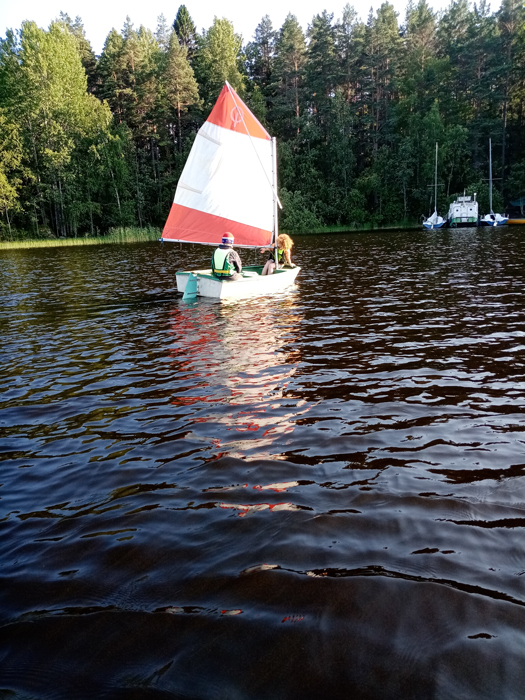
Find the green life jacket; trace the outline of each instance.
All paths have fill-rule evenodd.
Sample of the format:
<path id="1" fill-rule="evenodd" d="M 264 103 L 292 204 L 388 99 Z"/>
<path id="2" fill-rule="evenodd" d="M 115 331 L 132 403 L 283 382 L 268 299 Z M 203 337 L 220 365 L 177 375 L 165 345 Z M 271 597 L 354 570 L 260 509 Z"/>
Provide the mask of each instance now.
<path id="1" fill-rule="evenodd" d="M 278 264 L 282 264 L 284 259 L 284 250 L 280 249 L 277 249 L 277 260 Z M 270 255 L 269 260 L 271 260 L 275 261 L 275 249 L 272 249 Z"/>
<path id="2" fill-rule="evenodd" d="M 235 266 L 227 259 L 231 248 L 222 249 L 217 247 L 212 256 L 211 262 L 212 274 L 217 277 L 223 278 L 232 276 L 235 271 Z"/>

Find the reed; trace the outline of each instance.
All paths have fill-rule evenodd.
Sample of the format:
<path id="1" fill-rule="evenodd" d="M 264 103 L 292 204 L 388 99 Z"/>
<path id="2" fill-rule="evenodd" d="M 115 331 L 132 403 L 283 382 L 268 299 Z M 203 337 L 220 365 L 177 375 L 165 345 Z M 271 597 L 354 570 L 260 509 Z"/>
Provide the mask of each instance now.
<path id="1" fill-rule="evenodd" d="M 132 243 L 137 243 L 157 240 L 161 235 L 161 230 L 152 227 L 144 229 L 133 227 L 122 227 L 118 228 L 110 229 L 107 235 L 95 237 L 62 238 L 38 239 L 24 239 L 12 241 L 0 241 L 0 250 L 7 249 L 19 249 L 93 245 Z"/>

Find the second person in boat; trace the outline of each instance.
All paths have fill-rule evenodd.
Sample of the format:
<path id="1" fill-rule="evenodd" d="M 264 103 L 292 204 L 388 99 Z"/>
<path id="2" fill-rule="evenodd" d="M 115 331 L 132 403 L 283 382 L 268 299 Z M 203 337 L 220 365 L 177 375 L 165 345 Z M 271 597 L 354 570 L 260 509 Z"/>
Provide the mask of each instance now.
<path id="1" fill-rule="evenodd" d="M 289 267 L 295 267 L 291 259 L 291 250 L 294 244 L 291 238 L 286 234 L 280 234 L 277 238 L 277 270 L 284 266 Z M 273 246 L 267 246 L 259 250 L 261 254 L 270 251 L 269 257 L 262 271 L 261 275 L 268 275 L 272 274 L 276 268 L 274 249 Z"/>
<path id="2" fill-rule="evenodd" d="M 218 248 L 214 251 L 211 261 L 212 274 L 219 279 L 230 280 L 234 281 L 242 278 L 242 262 L 237 252 L 233 250 L 234 238 L 231 233 L 227 232 L 223 235 L 221 243 Z"/>

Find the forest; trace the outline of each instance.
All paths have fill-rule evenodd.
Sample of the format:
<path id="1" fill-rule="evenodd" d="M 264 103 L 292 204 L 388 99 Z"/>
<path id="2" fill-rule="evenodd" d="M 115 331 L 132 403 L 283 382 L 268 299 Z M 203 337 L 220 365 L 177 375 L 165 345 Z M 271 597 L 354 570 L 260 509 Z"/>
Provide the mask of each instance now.
<path id="1" fill-rule="evenodd" d="M 216 17 L 209 28 L 198 33 L 185 4 L 172 19 L 159 16 L 156 30 L 134 26 L 128 17 L 121 31 L 110 30 L 100 57 L 95 55 L 81 21 L 63 13 L 44 30 L 29 20 L 0 40 L 0 238 L 25 237 L 38 238 L 101 236 L 118 227 L 162 227 L 168 214 L 178 179 L 197 132 L 227 79 L 278 142 L 281 229 L 293 232 L 343 226 L 350 228 L 416 223 L 433 210 L 435 143 L 439 143 L 438 196 L 441 211 L 459 193 L 477 192 L 481 210 L 488 210 L 488 142 L 491 137 L 496 210 L 503 210 L 509 201 L 525 195 L 525 8 L 519 0 L 505 0 L 494 13 L 484 0 L 477 4 L 456 0 L 444 12 L 434 13 L 425 0 L 409 4 L 402 18 L 387 1 L 363 21 L 349 4 L 338 19 L 324 10 L 313 17 L 305 32 L 292 13 L 275 29 L 269 16 L 263 16 L 250 42 L 237 34 L 231 20 Z"/>

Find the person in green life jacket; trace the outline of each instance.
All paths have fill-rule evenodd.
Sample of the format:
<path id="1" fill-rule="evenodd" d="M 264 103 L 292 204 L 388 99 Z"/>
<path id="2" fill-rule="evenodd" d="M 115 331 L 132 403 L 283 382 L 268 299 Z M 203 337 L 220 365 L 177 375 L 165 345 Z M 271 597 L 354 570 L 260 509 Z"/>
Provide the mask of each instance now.
<path id="1" fill-rule="evenodd" d="M 231 233 L 227 232 L 223 235 L 221 243 L 212 256 L 211 263 L 212 275 L 220 279 L 236 281 L 235 280 L 242 279 L 242 262 L 237 252 L 233 250 L 234 238 Z"/>
<path id="2" fill-rule="evenodd" d="M 291 259 L 291 250 L 294 244 L 291 238 L 286 234 L 280 234 L 277 238 L 277 270 L 283 267 L 295 267 Z M 276 267 L 274 249 L 273 245 L 260 249 L 260 253 L 262 254 L 270 250 L 270 254 L 261 274 L 264 275 L 272 275 Z"/>

